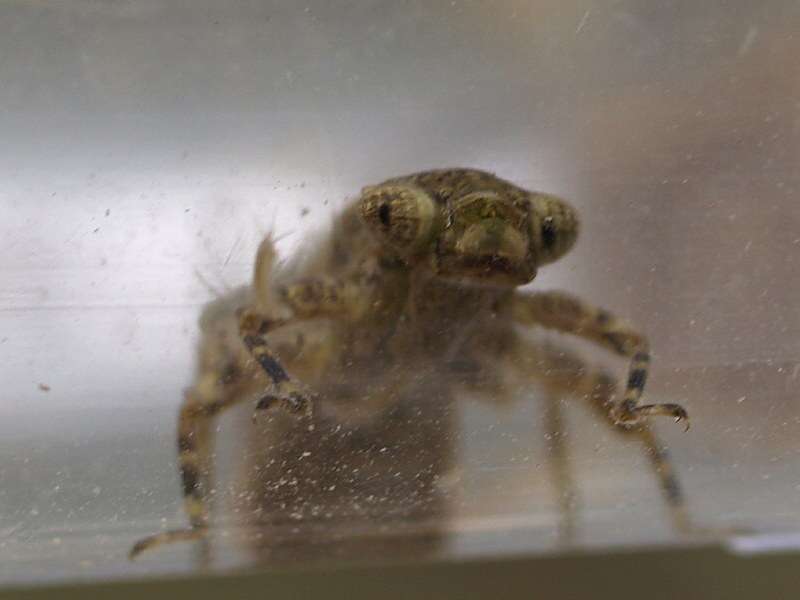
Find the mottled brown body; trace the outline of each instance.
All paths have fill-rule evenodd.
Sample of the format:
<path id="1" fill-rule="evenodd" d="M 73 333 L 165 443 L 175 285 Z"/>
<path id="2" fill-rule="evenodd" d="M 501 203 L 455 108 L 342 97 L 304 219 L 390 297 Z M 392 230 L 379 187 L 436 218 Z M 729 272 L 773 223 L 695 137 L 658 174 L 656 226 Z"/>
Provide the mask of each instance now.
<path id="1" fill-rule="evenodd" d="M 456 434 L 454 411 L 459 391 L 472 388 L 491 401 L 501 401 L 536 380 L 554 396 L 575 395 L 589 399 L 608 421 L 645 442 L 679 526 L 687 528 L 680 491 L 664 452 L 646 424 L 647 417 L 660 414 L 686 420 L 686 412 L 677 405 L 639 405 L 650 361 L 646 338 L 614 316 L 560 292 L 525 293 L 516 289 L 534 278 L 538 268 L 558 259 L 573 246 L 578 230 L 578 217 L 570 206 L 556 197 L 524 190 L 486 172 L 466 169 L 445 169 L 392 179 L 363 190 L 360 198 L 336 219 L 329 237 L 282 272 L 273 271 L 274 253 L 269 239 L 262 244 L 257 257 L 253 285 L 212 303 L 203 313 L 198 375 L 181 408 L 178 442 L 182 482 L 191 529 L 159 534 L 136 544 L 133 555 L 161 542 L 202 537 L 208 528 L 208 499 L 211 486 L 211 422 L 224 408 L 246 400 L 254 401 L 259 423 L 252 428 L 253 450 L 245 464 L 245 477 L 255 482 L 243 503 L 249 521 L 274 532 L 261 538 L 272 544 L 281 524 L 293 519 L 331 535 L 333 530 L 346 537 L 375 524 L 441 522 L 446 510 L 444 481 L 452 464 Z M 524 332 L 529 326 L 550 328 L 591 340 L 632 361 L 626 386 L 618 399 L 610 376 L 592 371 L 562 351 L 533 344 Z M 555 449 L 558 481 L 566 488 L 569 482 L 561 443 Z M 552 428 L 560 428 L 560 417 L 553 403 L 546 416 Z"/>

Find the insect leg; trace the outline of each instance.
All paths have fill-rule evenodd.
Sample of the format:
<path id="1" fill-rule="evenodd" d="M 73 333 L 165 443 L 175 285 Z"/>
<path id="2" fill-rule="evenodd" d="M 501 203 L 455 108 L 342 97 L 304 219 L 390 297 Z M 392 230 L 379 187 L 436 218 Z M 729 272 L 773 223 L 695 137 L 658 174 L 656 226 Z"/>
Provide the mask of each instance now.
<path id="1" fill-rule="evenodd" d="M 544 385 L 553 402 L 565 396 L 574 396 L 586 398 L 598 413 L 622 435 L 637 438 L 643 446 L 657 477 L 674 524 L 680 531 L 697 530 L 691 524 L 686 511 L 684 495 L 667 450 L 646 422 L 633 426 L 618 422 L 614 400 L 615 386 L 613 377 L 604 370 L 590 368 L 578 356 L 549 345 L 540 346 L 521 342 L 517 345 L 514 364 L 526 376 L 539 381 Z M 551 430 L 560 429 L 563 437 L 559 414 L 554 417 L 550 411 L 549 422 Z M 557 484 L 570 481 L 556 462 Z M 572 498 L 570 490 L 565 486 L 562 490 L 562 503 Z M 557 454 L 562 451 L 557 444 L 553 449 L 555 461 L 566 460 Z M 569 512 L 565 512 L 564 526 L 569 527 Z M 556 443 L 563 445 L 563 439 Z"/>
<path id="2" fill-rule="evenodd" d="M 311 411 L 313 395 L 287 373 L 278 357 L 270 347 L 268 340 L 268 334 L 281 327 L 308 320 L 323 318 L 339 318 L 351 316 L 355 310 L 360 310 L 360 289 L 358 280 L 331 280 L 321 278 L 304 280 L 277 288 L 278 295 L 282 302 L 291 312 L 290 316 L 272 320 L 263 314 L 257 306 L 243 310 L 239 313 L 239 331 L 245 345 L 253 357 L 267 375 L 274 386 L 274 392 L 263 397 L 256 406 L 256 410 L 271 408 L 274 404 L 281 404 L 291 412 L 308 415 Z"/>
<path id="3" fill-rule="evenodd" d="M 143 552 L 158 546 L 178 541 L 203 539 L 207 533 L 209 518 L 208 502 L 212 486 L 210 460 L 212 445 L 212 424 L 218 415 L 242 398 L 233 382 L 224 380 L 214 370 L 200 376 L 196 384 L 187 391 L 179 412 L 177 439 L 179 467 L 185 511 L 190 520 L 190 528 L 166 531 L 138 540 L 130 550 L 129 557 L 133 559 Z"/>
<path id="4" fill-rule="evenodd" d="M 631 326 L 604 310 L 592 307 L 573 297 L 561 292 L 544 292 L 515 296 L 514 317 L 519 323 L 536 324 L 596 342 L 617 354 L 631 359 L 626 387 L 621 400 L 613 409 L 613 417 L 616 423 L 631 426 L 641 424 L 646 417 L 660 415 L 672 416 L 676 421 L 686 420 L 688 430 L 688 414 L 679 404 L 658 404 L 640 405 L 639 403 L 648 374 L 650 360 L 649 347 L 646 338 L 634 330 Z"/>

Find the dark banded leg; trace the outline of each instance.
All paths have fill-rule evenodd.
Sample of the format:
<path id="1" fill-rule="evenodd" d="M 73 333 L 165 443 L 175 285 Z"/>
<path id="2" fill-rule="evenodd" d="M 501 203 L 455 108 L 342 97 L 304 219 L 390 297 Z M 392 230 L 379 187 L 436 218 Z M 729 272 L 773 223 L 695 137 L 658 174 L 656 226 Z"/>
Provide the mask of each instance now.
<path id="1" fill-rule="evenodd" d="M 673 524 L 680 532 L 692 529 L 687 514 L 685 497 L 666 446 L 660 442 L 650 426 L 642 421 L 633 426 L 620 421 L 617 411 L 619 407 L 614 401 L 615 385 L 612 377 L 602 370 L 585 369 L 581 370 L 581 382 L 578 386 L 578 390 L 583 396 L 588 398 L 596 410 L 625 437 L 636 437 L 643 445 L 657 478 L 672 519 Z M 631 388 L 630 384 L 625 388 L 626 395 Z M 674 405 L 655 405 L 661 407 Z M 631 372 L 635 372 L 635 366 Z"/>
<path id="2" fill-rule="evenodd" d="M 359 308 L 359 290 L 356 280 L 351 282 L 321 279 L 309 279 L 278 288 L 277 293 L 282 302 L 291 312 L 291 317 L 271 319 L 263 315 L 257 307 L 240 311 L 239 328 L 244 344 L 273 384 L 275 390 L 258 401 L 256 411 L 270 408 L 278 403 L 290 412 L 308 416 L 312 411 L 313 395 L 289 375 L 268 343 L 268 334 L 281 327 L 302 321 L 319 318 L 334 318 L 346 316 Z"/>
<path id="3" fill-rule="evenodd" d="M 604 310 L 595 308 L 559 291 L 515 296 L 514 318 L 521 323 L 536 324 L 596 342 L 621 356 L 631 357 L 631 361 L 625 390 L 619 403 L 612 412 L 615 423 L 629 426 L 638 425 L 651 416 L 671 416 L 678 422 L 684 419 L 688 430 L 689 422 L 687 411 L 677 404 L 659 404 L 639 405 L 648 374 L 650 359 L 648 343 L 645 337 L 635 331 L 626 323 Z"/>
<path id="4" fill-rule="evenodd" d="M 687 512 L 685 496 L 666 445 L 661 442 L 651 427 L 644 421 L 632 426 L 620 421 L 617 416 L 617 406 L 613 400 L 615 386 L 611 375 L 601 371 L 587 372 L 587 381 L 582 387 L 596 410 L 625 437 L 636 437 L 643 445 L 647 456 L 656 475 L 664 498 L 668 506 L 674 527 L 680 532 L 705 533 L 707 531 L 692 524 Z"/>
<path id="5" fill-rule="evenodd" d="M 686 511 L 685 498 L 667 450 L 646 424 L 631 425 L 620 423 L 616 415 L 618 404 L 614 402 L 615 386 L 613 376 L 602 370 L 589 368 L 580 358 L 573 354 L 547 344 L 537 345 L 518 340 L 514 363 L 520 375 L 536 380 L 545 386 L 548 397 L 547 425 L 551 436 L 556 429 L 561 430 L 555 446 L 551 446 L 555 478 L 562 514 L 561 531 L 572 534 L 575 526 L 569 522 L 574 519 L 574 495 L 568 469 L 565 431 L 560 414 L 552 412 L 555 403 L 565 396 L 575 396 L 587 399 L 600 416 L 624 436 L 637 438 L 643 445 L 656 475 L 675 527 L 681 531 L 701 532 L 700 528 L 692 525 Z"/>
<path id="6" fill-rule="evenodd" d="M 144 538 L 136 542 L 129 552 L 129 558 L 133 559 L 143 552 L 158 546 L 178 541 L 201 540 L 207 536 L 209 519 L 209 498 L 213 486 L 210 461 L 213 444 L 212 425 L 215 418 L 224 410 L 234 405 L 241 397 L 237 386 L 220 380 L 216 373 L 210 372 L 201 376 L 195 387 L 187 391 L 179 412 L 177 442 L 179 467 L 184 505 L 190 524 L 189 528 L 166 531 Z"/>
<path id="7" fill-rule="evenodd" d="M 662 492 L 668 503 L 672 514 L 673 523 L 679 531 L 688 532 L 700 531 L 700 529 L 692 525 L 687 512 L 685 497 L 681 486 L 678 480 L 668 449 L 657 437 L 650 427 L 644 424 L 630 432 L 640 438 L 645 446 L 649 460 L 658 476 Z"/>
<path id="8" fill-rule="evenodd" d="M 244 342 L 253 357 L 269 377 L 274 386 L 274 392 L 263 396 L 257 403 L 255 408 L 254 419 L 257 412 L 279 405 L 291 413 L 310 416 L 312 408 L 312 395 L 303 389 L 298 382 L 290 378 L 276 356 L 268 346 L 264 335 L 249 335 L 244 336 Z"/>

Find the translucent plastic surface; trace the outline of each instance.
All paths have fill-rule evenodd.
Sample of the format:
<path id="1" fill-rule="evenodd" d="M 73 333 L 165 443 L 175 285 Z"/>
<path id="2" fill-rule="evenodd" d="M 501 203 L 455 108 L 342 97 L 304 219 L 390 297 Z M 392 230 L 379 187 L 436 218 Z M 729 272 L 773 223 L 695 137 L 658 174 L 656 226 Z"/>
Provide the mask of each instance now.
<path id="1" fill-rule="evenodd" d="M 800 353 L 800 69 L 800 9 L 796 2 L 401 2 L 75 2 L 8 2 L 0 6 L 0 426 L 0 582 L 184 572 L 196 568 L 193 544 L 167 545 L 130 564 L 125 555 L 135 539 L 184 523 L 176 464 L 175 423 L 183 389 L 192 382 L 201 307 L 229 288 L 248 283 L 258 242 L 272 231 L 282 258 L 291 256 L 328 226 L 334 213 L 365 185 L 414 171 L 453 166 L 484 168 L 525 187 L 566 196 L 580 211 L 583 231 L 575 251 L 539 273 L 531 289 L 564 288 L 639 325 L 652 341 L 653 365 L 646 392 L 648 402 L 681 402 L 693 416 L 690 432 L 663 420 L 655 427 L 668 444 L 694 520 L 705 525 L 785 533 L 798 527 Z M 457 399 L 442 426 L 415 437 L 442 462 L 440 506 L 421 519 L 345 531 L 301 520 L 272 534 L 282 548 L 236 521 L 245 440 L 254 435 L 248 410 L 222 419 L 217 467 L 221 478 L 217 533 L 211 546 L 213 566 L 306 564 L 310 561 L 397 559 L 558 551 L 565 547 L 542 391 L 534 385 L 517 389 L 513 403 L 499 408 L 476 395 Z M 564 400 L 562 433 L 577 494 L 572 548 L 697 543 L 675 531 L 641 446 L 619 438 L 580 398 Z M 625 361 L 554 333 L 548 338 L 625 377 Z M 396 462 L 400 479 L 417 475 L 400 453 Z"/>

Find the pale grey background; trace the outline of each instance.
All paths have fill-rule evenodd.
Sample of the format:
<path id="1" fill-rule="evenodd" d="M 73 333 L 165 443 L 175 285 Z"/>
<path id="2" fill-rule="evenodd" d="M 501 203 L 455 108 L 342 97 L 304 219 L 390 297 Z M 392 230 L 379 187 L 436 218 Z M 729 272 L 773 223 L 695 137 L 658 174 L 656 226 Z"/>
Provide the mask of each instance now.
<path id="1" fill-rule="evenodd" d="M 257 241 L 270 229 L 278 234 L 281 254 L 288 255 L 363 185 L 413 170 L 454 165 L 486 168 L 523 185 L 564 195 L 580 208 L 585 226 L 579 245 L 566 260 L 541 272 L 534 287 L 565 287 L 634 320 L 650 334 L 655 357 L 648 398 L 683 402 L 694 417 L 691 434 L 662 422 L 698 520 L 792 531 L 800 515 L 798 376 L 800 372 L 800 209 L 798 205 L 800 142 L 800 6 L 795 2 L 462 2 L 121 2 L 10 2 L 0 5 L 0 447 L 0 581 L 33 581 L 191 569 L 189 549 L 176 546 L 132 566 L 123 558 L 131 541 L 162 526 L 182 524 L 173 451 L 174 418 L 181 391 L 191 378 L 198 311 L 215 289 L 247 282 Z M 555 506 L 548 480 L 539 406 L 523 401 L 503 413 L 466 402 L 462 454 L 462 502 L 447 551 L 457 556 L 555 549 Z M 589 546 L 675 542 L 644 458 L 577 406 L 568 415 L 583 509 L 582 543 Z M 247 560 L 231 551 L 222 564 Z M 595 358 L 624 372 L 614 358 Z"/>

